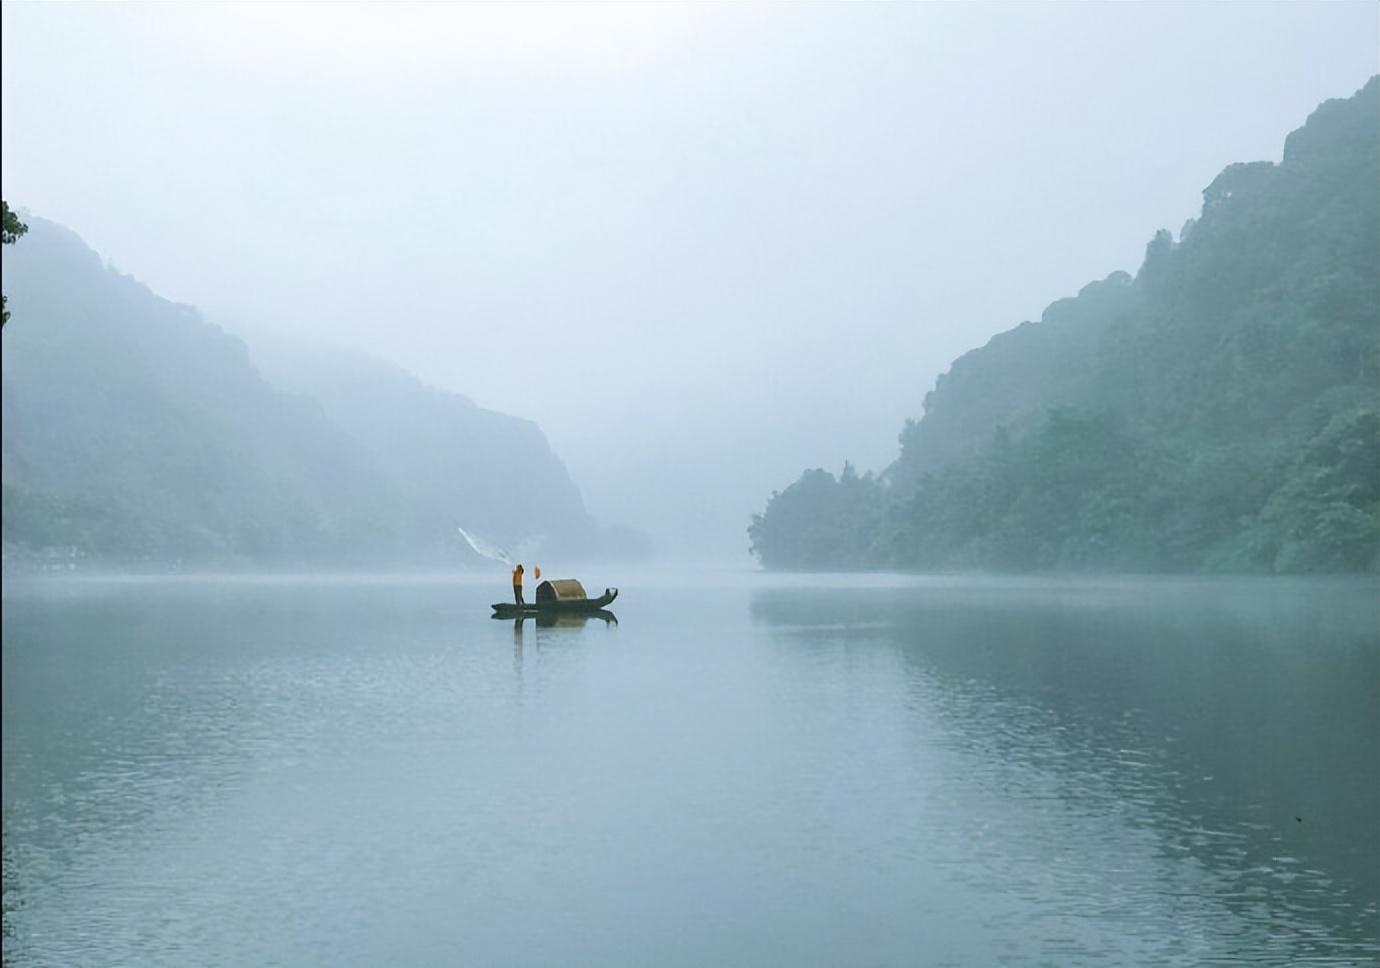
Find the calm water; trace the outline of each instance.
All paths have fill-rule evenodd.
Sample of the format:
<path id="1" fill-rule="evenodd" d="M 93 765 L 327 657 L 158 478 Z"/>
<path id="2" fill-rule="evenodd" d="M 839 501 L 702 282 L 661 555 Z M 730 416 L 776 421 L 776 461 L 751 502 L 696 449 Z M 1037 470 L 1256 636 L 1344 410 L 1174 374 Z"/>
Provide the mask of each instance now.
<path id="1" fill-rule="evenodd" d="M 93 581 L 5 582 L 3 617 L 4 959 L 15 966 L 156 965 L 1375 965 L 1380 954 L 1380 601 L 1374 581 L 1079 581 L 717 576 L 636 580 L 588 573 L 589 585 L 622 584 L 617 623 L 543 628 L 489 620 L 487 602 L 504 598 L 503 580 Z"/>

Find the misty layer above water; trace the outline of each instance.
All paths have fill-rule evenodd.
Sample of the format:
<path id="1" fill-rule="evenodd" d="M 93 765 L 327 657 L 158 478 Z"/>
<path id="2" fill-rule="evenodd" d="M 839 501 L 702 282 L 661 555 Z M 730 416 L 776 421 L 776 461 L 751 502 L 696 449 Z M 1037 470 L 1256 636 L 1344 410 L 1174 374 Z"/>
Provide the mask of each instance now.
<path id="1" fill-rule="evenodd" d="M 1377 956 L 1379 618 L 1373 581 L 1070 581 L 700 575 L 622 580 L 617 620 L 541 628 L 488 619 L 503 583 L 378 581 L 6 582 L 3 637 L 5 954 L 13 964 L 894 964 L 1369 963 Z"/>

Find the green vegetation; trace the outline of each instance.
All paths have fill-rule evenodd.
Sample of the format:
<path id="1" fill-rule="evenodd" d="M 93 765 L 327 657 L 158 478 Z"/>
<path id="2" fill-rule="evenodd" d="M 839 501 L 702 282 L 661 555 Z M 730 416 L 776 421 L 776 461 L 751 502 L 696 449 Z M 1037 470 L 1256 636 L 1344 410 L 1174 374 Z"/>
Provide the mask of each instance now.
<path id="1" fill-rule="evenodd" d="M 1286 141 L 1283 161 L 1231 165 L 1205 190 L 1202 217 L 1186 225 L 1177 242 L 1164 230 L 1153 237 L 1136 278 L 1118 272 L 956 361 L 926 398 L 924 418 L 906 423 L 896 464 L 876 479 L 811 471 L 771 500 L 749 529 L 755 554 L 771 568 L 936 568 L 1292 572 L 1353 571 L 1380 568 L 1380 77 L 1350 99 L 1326 102 Z"/>
<path id="2" fill-rule="evenodd" d="M 10 208 L 6 202 L 0 200 L 0 214 L 4 223 L 0 231 L 0 244 L 13 244 L 23 235 L 27 232 L 28 228 Z M 0 293 L 0 328 L 10 319 L 10 313 L 6 307 L 7 299 L 4 295 Z"/>
<path id="3" fill-rule="evenodd" d="M 870 473 L 862 477 L 846 462 L 839 479 L 821 469 L 810 470 L 784 492 L 773 495 L 766 515 L 754 515 L 750 530 L 754 554 L 785 567 L 804 569 L 863 568 L 876 558 L 871 543 L 886 510 L 885 492 Z"/>
<path id="4" fill-rule="evenodd" d="M 472 559 L 455 526 L 479 527 L 504 544 L 539 535 L 550 554 L 590 553 L 606 535 L 587 516 L 577 489 L 535 424 L 482 409 L 460 396 L 426 387 L 409 375 L 366 357 L 346 364 L 320 350 L 296 369 L 301 386 L 275 387 L 252 365 L 247 347 L 190 308 L 163 300 L 134 280 L 107 267 L 70 230 L 32 217 L 27 239 L 5 260 L 6 284 L 23 304 L 24 325 L 3 333 L 3 538 L 6 563 L 216 566 L 287 565 L 360 566 L 446 564 Z"/>

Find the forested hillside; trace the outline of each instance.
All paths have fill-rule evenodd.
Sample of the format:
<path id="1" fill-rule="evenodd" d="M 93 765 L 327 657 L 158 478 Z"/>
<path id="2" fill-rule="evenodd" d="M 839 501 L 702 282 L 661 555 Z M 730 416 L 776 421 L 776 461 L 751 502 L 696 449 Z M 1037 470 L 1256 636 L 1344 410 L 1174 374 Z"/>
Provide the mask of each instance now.
<path id="1" fill-rule="evenodd" d="M 281 390 L 262 377 L 241 341 L 109 267 L 71 231 L 28 215 L 29 233 L 4 254 L 4 289 L 12 315 L 3 336 L 3 518 L 5 559 L 202 564 L 457 564 L 472 556 L 454 529 L 461 524 L 505 543 L 540 539 L 555 553 L 590 553 L 599 532 L 585 512 L 579 493 L 535 424 L 480 409 L 462 397 L 433 390 L 380 364 L 310 377 L 322 398 Z"/>
<path id="2" fill-rule="evenodd" d="M 509 542 L 515 554 L 522 547 L 540 546 L 561 552 L 611 550 L 617 539 L 609 530 L 597 528 L 585 511 L 581 494 L 539 427 L 530 421 L 484 409 L 465 397 L 428 386 L 402 368 L 366 354 L 337 348 L 251 341 L 251 357 L 273 386 L 319 401 L 331 421 L 348 432 L 365 463 L 385 478 L 419 534 L 450 542 L 458 516 L 460 525 Z"/>
<path id="3" fill-rule="evenodd" d="M 1118 272 L 957 360 L 924 400 L 924 416 L 903 429 L 899 459 L 879 477 L 811 471 L 771 500 L 749 529 L 754 551 L 766 566 L 780 568 L 872 567 L 1293 572 L 1367 570 L 1380 565 L 1380 79 L 1373 79 L 1352 98 L 1325 102 L 1285 142 L 1282 161 L 1230 165 L 1205 189 L 1202 213 L 1179 233 L 1157 232 L 1135 277 Z"/>

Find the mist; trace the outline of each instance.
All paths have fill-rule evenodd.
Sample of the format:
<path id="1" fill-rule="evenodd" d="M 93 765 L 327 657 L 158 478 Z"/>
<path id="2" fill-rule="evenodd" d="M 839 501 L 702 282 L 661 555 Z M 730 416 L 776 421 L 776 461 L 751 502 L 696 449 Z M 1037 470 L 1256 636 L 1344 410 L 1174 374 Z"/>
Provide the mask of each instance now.
<path id="1" fill-rule="evenodd" d="M 1380 964 L 1380 7 L 1375 4 L 8 3 L 0 4 L 0 325 L 0 669 L 3 965 L 594 965 L 620 966 Z"/>
<path id="2" fill-rule="evenodd" d="M 1115 270 L 1136 271 L 1150 236 L 1196 215 L 1204 186 L 1229 162 L 1278 158 L 1283 136 L 1321 100 L 1355 91 L 1376 68 L 1377 9 L 1369 4 L 1169 5 L 1022 5 L 158 6 L 6 4 L 3 13 L 3 193 L 10 204 L 71 227 L 116 267 L 250 342 L 266 337 L 354 348 L 399 364 L 429 384 L 539 425 L 599 521 L 644 529 L 665 553 L 745 559 L 747 517 L 807 467 L 885 469 L 897 456 L 897 434 L 953 359 Z"/>

